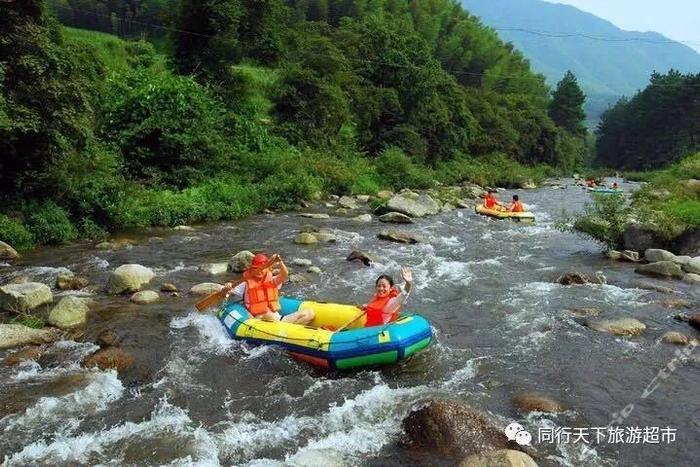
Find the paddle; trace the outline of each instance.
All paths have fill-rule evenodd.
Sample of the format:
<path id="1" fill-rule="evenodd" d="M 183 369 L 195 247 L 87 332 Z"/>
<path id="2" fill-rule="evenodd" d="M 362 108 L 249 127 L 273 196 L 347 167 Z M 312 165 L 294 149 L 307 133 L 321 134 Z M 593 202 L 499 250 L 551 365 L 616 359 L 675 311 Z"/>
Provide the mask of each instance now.
<path id="1" fill-rule="evenodd" d="M 343 330 L 348 326 L 363 316 L 367 313 L 367 310 L 364 310 L 363 312 L 351 320 L 342 325 L 342 326 L 338 328 L 333 332 L 339 332 Z"/>

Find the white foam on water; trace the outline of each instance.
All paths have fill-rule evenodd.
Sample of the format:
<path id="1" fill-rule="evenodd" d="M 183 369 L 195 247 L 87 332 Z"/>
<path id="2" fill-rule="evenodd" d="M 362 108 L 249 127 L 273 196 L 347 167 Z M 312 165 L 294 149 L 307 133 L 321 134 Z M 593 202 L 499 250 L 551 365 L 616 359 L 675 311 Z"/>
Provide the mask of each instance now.
<path id="1" fill-rule="evenodd" d="M 100 269 L 105 269 L 109 268 L 110 264 L 106 259 L 100 258 L 96 256 L 93 256 L 86 261 L 89 264 L 93 264 Z"/>
<path id="2" fill-rule="evenodd" d="M 505 256 L 498 256 L 494 258 L 488 258 L 481 260 L 468 261 L 466 264 L 473 265 L 482 265 L 501 266 L 502 264 L 500 260 L 503 259 L 508 258 Z"/>
<path id="3" fill-rule="evenodd" d="M 180 261 L 177 265 L 169 269 L 161 268 L 153 268 L 154 272 L 159 275 L 168 275 L 182 271 L 196 271 L 200 268 L 196 265 L 185 266 L 184 262 Z"/>
<path id="4" fill-rule="evenodd" d="M 217 317 L 212 313 L 202 313 L 193 311 L 182 317 L 173 318 L 170 323 L 170 328 L 174 330 L 193 328 L 199 333 L 200 338 L 197 345 L 197 349 L 202 352 L 209 353 L 216 353 L 220 355 L 224 355 L 229 353 L 231 348 L 235 348 L 239 345 L 236 340 L 231 339 L 228 333 Z"/>
<path id="5" fill-rule="evenodd" d="M 59 365 L 50 367 L 45 369 L 38 363 L 32 360 L 25 360 L 18 365 L 17 371 L 11 378 L 14 382 L 51 379 L 67 374 L 82 372 L 80 362 L 87 356 L 95 351 L 100 347 L 91 343 L 80 343 L 73 341 L 63 341 L 54 342 L 53 346 L 45 350 L 45 354 L 51 353 L 57 349 L 61 355 L 62 359 Z"/>

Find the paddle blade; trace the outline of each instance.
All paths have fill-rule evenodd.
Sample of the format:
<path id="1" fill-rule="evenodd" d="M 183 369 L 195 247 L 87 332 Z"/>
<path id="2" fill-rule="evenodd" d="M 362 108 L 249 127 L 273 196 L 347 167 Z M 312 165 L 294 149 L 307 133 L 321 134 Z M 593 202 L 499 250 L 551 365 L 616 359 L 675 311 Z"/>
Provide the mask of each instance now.
<path id="1" fill-rule="evenodd" d="M 195 307 L 196 307 L 198 311 L 202 312 L 215 305 L 222 301 L 225 297 L 227 292 L 224 288 L 222 290 L 210 295 L 199 301 L 195 303 Z"/>

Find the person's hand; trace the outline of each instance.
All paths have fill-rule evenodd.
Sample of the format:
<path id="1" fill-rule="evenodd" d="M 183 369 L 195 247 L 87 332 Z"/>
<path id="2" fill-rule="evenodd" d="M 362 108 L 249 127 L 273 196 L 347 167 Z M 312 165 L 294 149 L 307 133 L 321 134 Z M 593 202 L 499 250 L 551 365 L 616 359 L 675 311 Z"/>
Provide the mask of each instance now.
<path id="1" fill-rule="evenodd" d="M 228 282 L 224 284 L 224 289 L 226 289 L 228 291 L 232 290 L 234 284 L 232 282 Z"/>
<path id="2" fill-rule="evenodd" d="M 410 268 L 405 266 L 401 266 L 400 274 L 404 281 L 408 283 L 412 283 L 413 279 L 412 272 Z"/>

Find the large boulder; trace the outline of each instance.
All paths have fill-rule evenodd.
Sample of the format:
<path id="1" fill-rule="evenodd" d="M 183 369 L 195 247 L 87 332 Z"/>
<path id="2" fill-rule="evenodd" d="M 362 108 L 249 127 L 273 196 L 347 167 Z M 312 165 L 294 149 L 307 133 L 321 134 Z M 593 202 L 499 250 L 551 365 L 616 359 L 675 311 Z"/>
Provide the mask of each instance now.
<path id="1" fill-rule="evenodd" d="M 677 256 L 667 250 L 659 249 L 647 249 L 644 253 L 644 259 L 650 263 L 665 261 L 673 261 Z"/>
<path id="2" fill-rule="evenodd" d="M 53 329 L 35 329 L 19 324 L 0 324 L 0 349 L 12 348 L 29 344 L 40 344 L 52 342 L 58 339 L 58 333 Z"/>
<path id="3" fill-rule="evenodd" d="M 394 231 L 382 231 L 376 236 L 380 239 L 399 243 L 412 244 L 420 243 L 423 241 L 420 237 L 406 232 Z"/>
<path id="4" fill-rule="evenodd" d="M 202 264 L 198 267 L 199 271 L 207 273 L 211 275 L 217 275 L 226 273 L 228 271 L 229 265 L 228 263 L 222 263 L 206 263 Z"/>
<path id="5" fill-rule="evenodd" d="M 695 274 L 700 274 L 700 257 L 695 257 L 690 260 L 685 264 L 681 265 L 684 272 Z"/>
<path id="6" fill-rule="evenodd" d="M 689 338 L 685 335 L 674 331 L 670 331 L 665 333 L 662 337 L 662 342 L 666 343 L 678 345 L 687 345 L 689 342 Z"/>
<path id="7" fill-rule="evenodd" d="M 0 241 L 0 260 L 13 260 L 19 258 L 19 254 L 13 247 L 8 244 L 4 242 Z"/>
<path id="8" fill-rule="evenodd" d="M 365 252 L 359 251 L 352 251 L 346 258 L 347 261 L 351 261 L 358 260 L 362 262 L 366 266 L 370 266 L 371 263 L 377 261 L 377 258 L 372 255 Z"/>
<path id="9" fill-rule="evenodd" d="M 353 221 L 365 223 L 369 223 L 373 220 L 371 214 L 362 214 L 352 218 Z"/>
<path id="10" fill-rule="evenodd" d="M 66 329 L 84 324 L 88 313 L 90 300 L 83 298 L 71 296 L 67 296 L 62 298 L 49 314 L 48 321 L 51 325 L 64 329 Z"/>
<path id="11" fill-rule="evenodd" d="M 59 274 L 56 279 L 56 287 L 61 290 L 79 290 L 85 288 L 89 283 L 87 279 L 83 277 L 76 276 L 71 274 Z"/>
<path id="12" fill-rule="evenodd" d="M 0 287 L 0 309 L 18 313 L 29 311 L 42 305 L 53 302 L 53 296 L 50 288 L 44 284 L 33 282 L 25 282 L 27 283 L 9 284 Z"/>
<path id="13" fill-rule="evenodd" d="M 605 284 L 607 280 L 600 270 L 596 272 L 594 276 L 589 276 L 585 274 L 578 272 L 568 272 L 564 274 L 557 279 L 557 282 L 562 285 L 581 285 L 590 283 L 595 284 Z"/>
<path id="14" fill-rule="evenodd" d="M 684 282 L 692 284 L 700 284 L 700 274 L 691 273 L 687 273 L 689 274 L 684 275 L 683 280 Z"/>
<path id="15" fill-rule="evenodd" d="M 562 412 L 564 409 L 561 404 L 546 396 L 536 393 L 523 393 L 516 395 L 513 399 L 513 404 L 522 412 L 526 413 L 535 411 L 538 412 L 544 412 L 551 413 Z"/>
<path id="16" fill-rule="evenodd" d="M 327 214 L 321 213 L 302 213 L 298 216 L 315 219 L 328 219 L 331 217 Z"/>
<path id="17" fill-rule="evenodd" d="M 686 255 L 695 256 L 700 255 L 700 227 L 695 229 L 686 231 L 675 239 L 673 243 L 674 248 L 672 249 L 680 255 Z"/>
<path id="18" fill-rule="evenodd" d="M 665 245 L 665 241 L 656 231 L 649 227 L 644 226 L 640 224 L 629 224 L 623 233 L 622 242 L 625 249 L 637 251 L 644 251 L 648 249 L 657 248 Z"/>
<path id="19" fill-rule="evenodd" d="M 339 200 L 338 199 L 338 203 L 341 207 L 349 209 L 359 209 L 359 206 L 356 199 L 348 196 L 341 196 Z"/>
<path id="20" fill-rule="evenodd" d="M 671 261 L 661 261 L 639 266 L 635 268 L 635 272 L 641 274 L 651 276 L 672 278 L 670 277 L 679 278 L 683 278 L 683 271 L 679 265 Z"/>
<path id="21" fill-rule="evenodd" d="M 421 194 L 414 200 L 409 194 L 403 193 L 392 197 L 387 204 L 386 207 L 389 211 L 399 212 L 411 217 L 423 217 L 427 215 L 433 215 L 440 212 L 440 206 L 433 198 L 426 194 Z"/>
<path id="22" fill-rule="evenodd" d="M 312 245 L 318 243 L 319 240 L 313 233 L 301 232 L 294 239 L 294 243 L 304 245 Z"/>
<path id="23" fill-rule="evenodd" d="M 223 287 L 223 285 L 215 283 L 202 283 L 194 286 L 190 289 L 190 293 L 194 295 L 210 295 L 220 291 Z"/>
<path id="24" fill-rule="evenodd" d="M 590 328 L 600 332 L 604 332 L 619 336 L 634 336 L 641 335 L 646 329 L 646 325 L 638 320 L 631 318 L 618 318 L 620 319 L 598 320 L 586 320 L 585 325 Z"/>
<path id="25" fill-rule="evenodd" d="M 109 294 L 119 294 L 139 291 L 143 286 L 148 284 L 152 280 L 155 275 L 151 269 L 138 264 L 125 264 L 113 271 L 109 279 L 107 289 Z"/>
<path id="26" fill-rule="evenodd" d="M 132 295 L 130 299 L 133 303 L 140 304 L 148 304 L 156 302 L 161 298 L 158 293 L 154 291 L 150 290 L 141 291 L 136 293 Z"/>
<path id="27" fill-rule="evenodd" d="M 468 457 L 461 461 L 458 467 L 537 467 L 537 465 L 531 457 L 523 452 L 510 449 L 501 449 L 479 454 L 475 454 Z"/>
<path id="28" fill-rule="evenodd" d="M 404 214 L 397 212 L 389 212 L 378 217 L 379 221 L 387 223 L 393 223 L 412 224 L 413 222 L 412 218 Z"/>
<path id="29" fill-rule="evenodd" d="M 233 255 L 229 261 L 228 266 L 229 270 L 233 272 L 243 272 L 250 267 L 254 254 L 247 250 L 243 250 Z"/>
<path id="30" fill-rule="evenodd" d="M 509 442 L 502 428 L 482 413 L 475 409 L 455 401 L 445 400 L 431 400 L 426 404 L 409 413 L 402 423 L 404 434 L 400 442 L 403 446 L 423 452 L 434 452 L 444 456 L 458 458 L 504 448 L 514 447 L 513 443 Z"/>
<path id="31" fill-rule="evenodd" d="M 134 358 L 130 353 L 120 347 L 107 347 L 99 350 L 84 359 L 83 366 L 88 367 L 96 367 L 103 370 L 114 369 L 119 372 L 127 370 L 133 366 Z"/>

